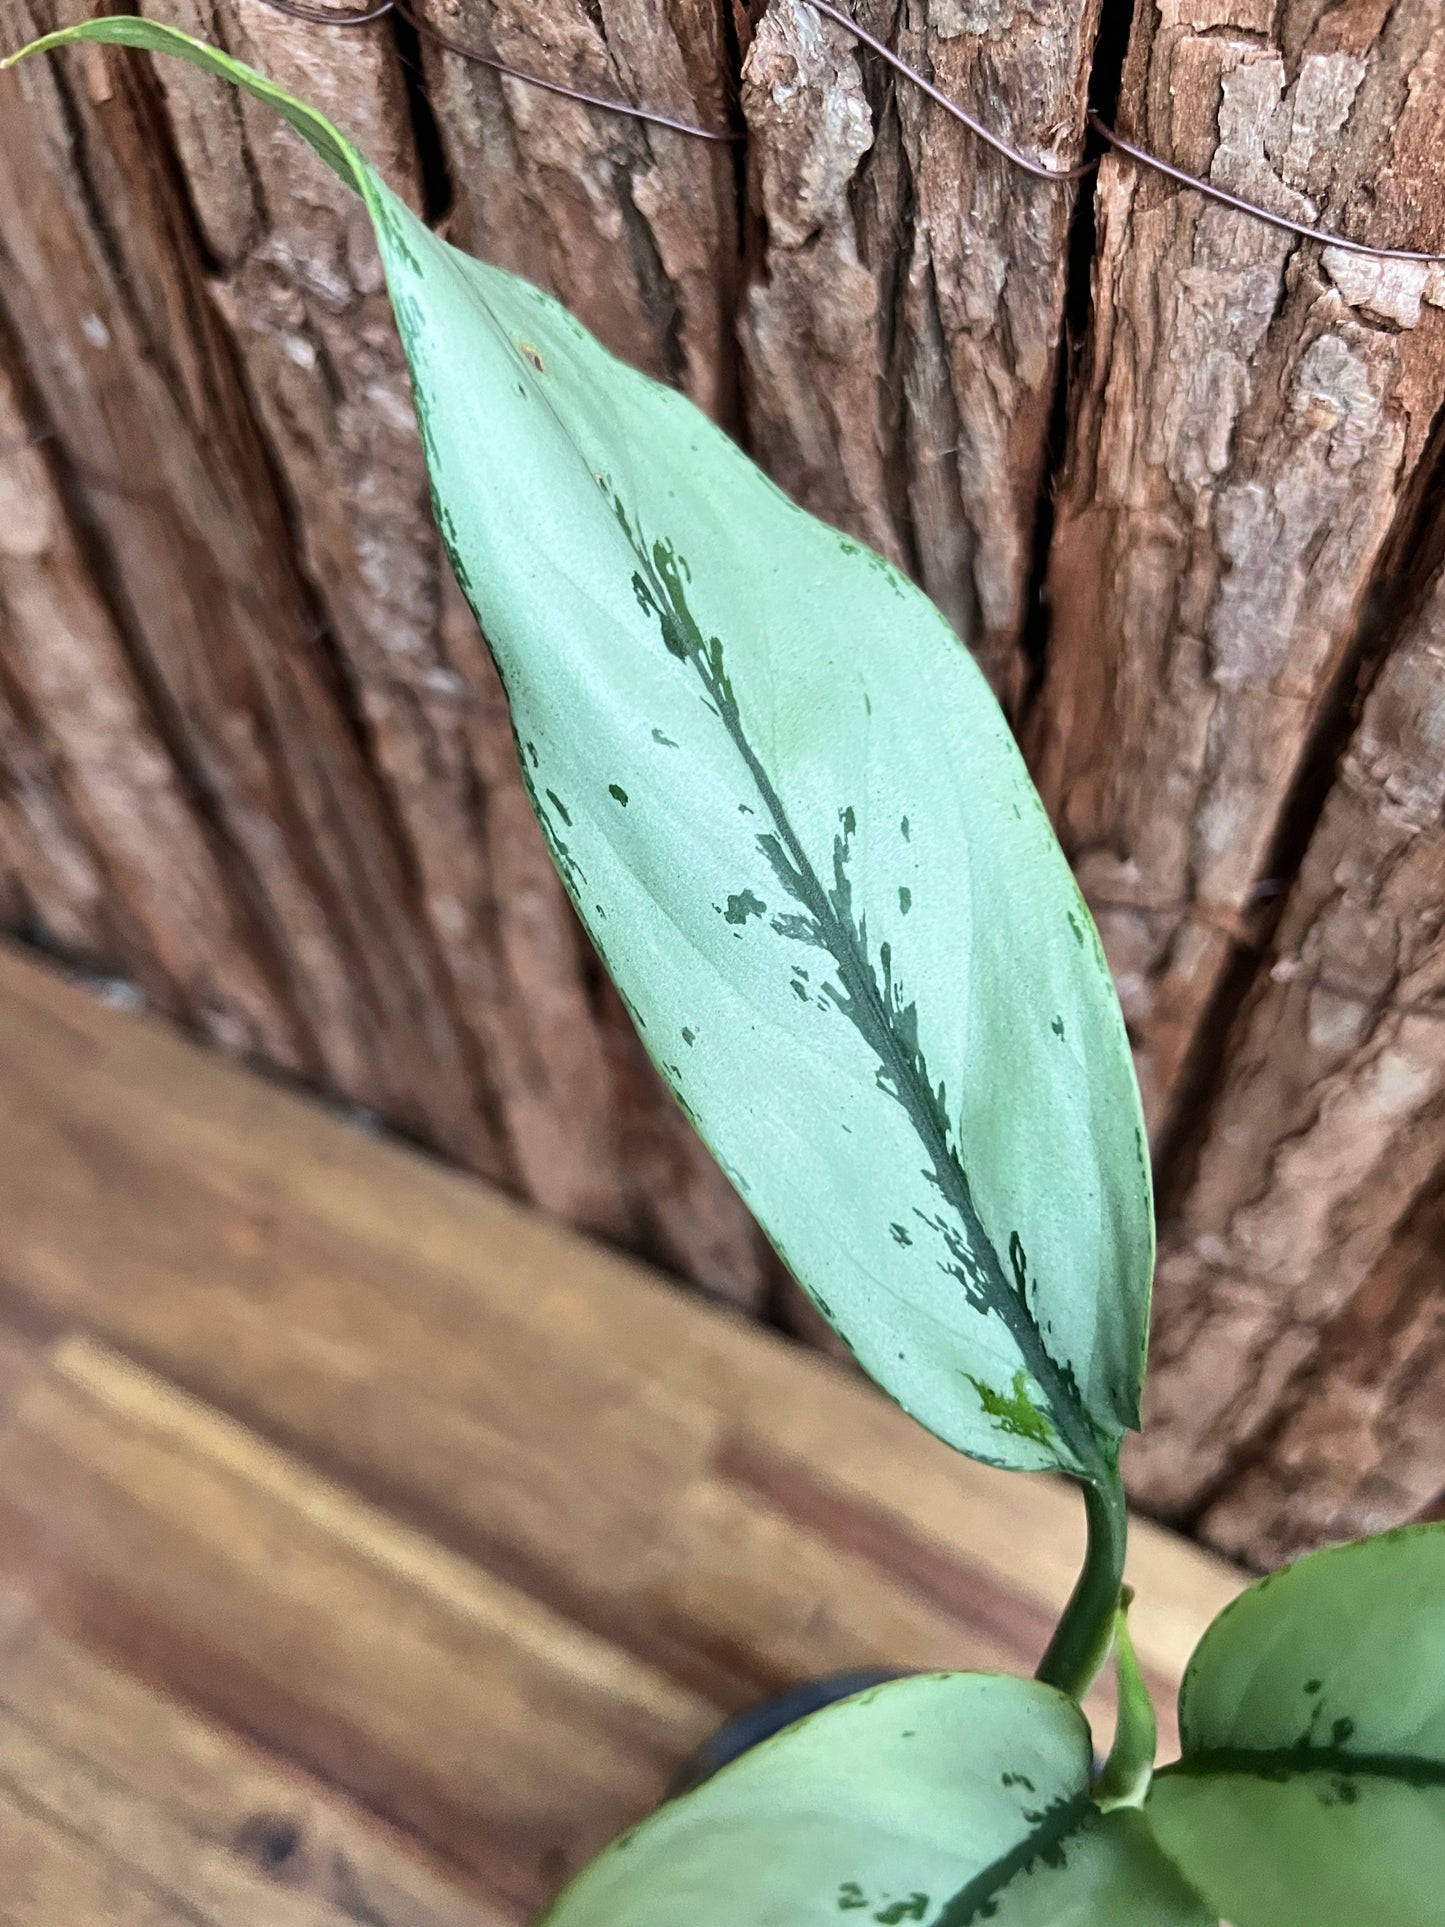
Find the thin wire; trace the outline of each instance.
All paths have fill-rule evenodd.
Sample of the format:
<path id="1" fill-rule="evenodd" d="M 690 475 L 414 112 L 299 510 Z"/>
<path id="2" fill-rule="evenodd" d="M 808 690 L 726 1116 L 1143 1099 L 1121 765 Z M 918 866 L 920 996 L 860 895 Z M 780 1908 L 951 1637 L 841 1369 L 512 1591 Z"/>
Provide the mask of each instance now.
<path id="1" fill-rule="evenodd" d="M 1332 247 L 1378 258 L 1432 264 L 1445 262 L 1445 253 L 1386 247 L 1359 241 L 1319 226 L 1304 223 L 1260 205 L 1182 169 L 1123 137 L 1090 109 L 1088 120 L 1093 129 L 1114 148 L 1143 166 L 1224 205 L 1251 216 L 1267 224 Z M 813 5 L 822 5 L 824 0 L 813 0 Z"/>
<path id="2" fill-rule="evenodd" d="M 647 122 L 686 136 L 718 143 L 733 143 L 746 138 L 740 131 L 709 128 L 612 98 L 593 94 L 514 66 L 498 58 L 462 44 L 414 13 L 408 0 L 381 0 L 372 8 L 352 13 L 334 13 L 298 0 L 260 0 L 274 10 L 309 23 L 342 28 L 362 27 L 395 12 L 418 34 L 459 57 L 523 83 L 594 108 Z M 1185 170 L 1118 133 L 1093 110 L 1087 110 L 1087 125 L 1115 151 L 1181 186 L 1271 226 L 1321 244 L 1370 258 L 1430 265 L 1445 263 L 1445 252 L 1379 246 L 1283 215 Z M 1098 166 L 1096 157 L 1066 169 L 1043 164 L 1011 145 L 919 73 L 883 42 L 827 0 L 808 0 L 816 12 L 835 23 L 1022 172 L 1034 178 L 1054 182 L 1077 181 Z"/>
<path id="3" fill-rule="evenodd" d="M 1043 180 L 1067 182 L 1084 178 L 1098 163 L 1090 159 L 1068 169 L 1054 167 L 1038 161 L 1020 151 L 991 130 L 920 74 L 883 42 L 826 0 L 809 0 L 814 10 L 835 22 L 971 131 L 978 138 L 1027 174 Z"/>
<path id="4" fill-rule="evenodd" d="M 8 459 L 19 455 L 36 446 L 55 438 L 58 431 L 52 427 L 41 427 L 19 437 L 0 443 L 0 459 Z"/>
<path id="5" fill-rule="evenodd" d="M 393 11 L 410 25 L 416 33 L 461 58 L 537 88 L 604 111 L 637 119 L 693 138 L 720 143 L 732 143 L 743 138 L 737 131 L 707 128 L 663 113 L 638 107 L 630 103 L 580 90 L 543 76 L 520 69 L 496 57 L 464 45 L 414 13 L 404 0 L 387 0 L 381 11 Z M 264 4 L 277 5 L 280 0 L 264 0 Z M 288 8 L 295 1 L 284 0 Z"/>
<path id="6" fill-rule="evenodd" d="M 381 0 L 379 4 L 369 10 L 348 14 L 298 3 L 298 0 L 264 0 L 275 10 L 307 23 L 342 28 L 354 28 L 369 24 L 383 17 L 393 10 L 394 0 Z"/>

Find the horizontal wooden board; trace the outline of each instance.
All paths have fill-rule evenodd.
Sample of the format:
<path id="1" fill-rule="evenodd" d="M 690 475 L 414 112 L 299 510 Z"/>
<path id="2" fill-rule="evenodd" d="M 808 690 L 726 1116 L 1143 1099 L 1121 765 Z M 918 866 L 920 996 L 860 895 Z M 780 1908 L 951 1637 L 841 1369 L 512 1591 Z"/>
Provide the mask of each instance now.
<path id="1" fill-rule="evenodd" d="M 510 1917 L 423 1859 L 417 1849 L 285 1762 L 199 1718 L 56 1633 L 20 1595 L 0 1593 L 0 1836 L 7 1879 L 0 1914 L 24 1927 L 136 1920 L 272 1927 L 500 1927 Z"/>
<path id="2" fill-rule="evenodd" d="M 1032 1667 L 1078 1568 L 1079 1501 L 1065 1486 L 977 1468 L 941 1447 L 848 1370 L 672 1288 L 634 1263 L 542 1221 L 487 1188 L 197 1049 L 157 1022 L 118 1012 L 13 952 L 0 952 L 0 1320 L 13 1334 L 0 1348 L 0 1568 L 54 1625 L 148 1686 L 184 1700 L 216 1731 L 242 1734 L 436 1855 L 504 1916 L 522 1915 L 614 1830 L 653 1806 L 690 1750 L 727 1714 L 793 1681 L 851 1667 Z M 1167 1692 L 1204 1623 L 1239 1586 L 1235 1571 L 1156 1528 L 1138 1527 L 1132 1557 L 1144 1665 Z"/>

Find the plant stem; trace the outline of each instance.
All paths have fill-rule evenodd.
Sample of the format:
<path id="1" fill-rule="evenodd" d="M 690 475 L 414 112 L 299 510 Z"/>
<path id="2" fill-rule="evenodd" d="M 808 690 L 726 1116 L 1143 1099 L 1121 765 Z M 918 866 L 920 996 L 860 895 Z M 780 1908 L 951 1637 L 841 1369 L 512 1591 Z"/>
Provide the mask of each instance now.
<path id="1" fill-rule="evenodd" d="M 1098 1480 L 1082 1481 L 1089 1537 L 1082 1572 L 1035 1677 L 1080 1700 L 1108 1656 L 1122 1584 L 1127 1538 L 1127 1509 L 1117 1468 L 1110 1464 Z"/>

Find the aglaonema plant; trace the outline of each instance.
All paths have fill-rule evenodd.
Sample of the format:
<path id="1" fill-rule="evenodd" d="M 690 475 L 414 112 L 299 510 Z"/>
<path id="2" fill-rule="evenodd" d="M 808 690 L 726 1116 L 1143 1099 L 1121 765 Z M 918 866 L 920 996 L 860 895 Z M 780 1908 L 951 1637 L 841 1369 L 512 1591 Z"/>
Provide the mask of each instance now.
<path id="1" fill-rule="evenodd" d="M 1080 1484 L 1090 1527 L 1084 1571 L 1034 1679 L 963 1673 L 906 1678 L 815 1713 L 660 1810 L 584 1869 L 546 1917 L 561 1927 L 809 1927 L 810 1923 L 1111 1927 L 1422 1927 L 1445 1920 L 1445 1528 L 1426 1525 L 1312 1556 L 1244 1593 L 1200 1642 L 1180 1695 L 1181 1760 L 1155 1770 L 1155 1720 L 1127 1638 L 1120 1440 L 1137 1421 L 1154 1250 L 1150 1170 L 1125 1031 L 1094 929 L 996 703 L 942 615 L 891 565 L 802 512 L 685 399 L 619 364 L 552 298 L 438 240 L 324 118 L 231 58 L 158 23 L 117 16 L 48 35 L 14 58 L 87 39 L 178 55 L 268 101 L 364 200 L 373 221 L 408 358 L 440 530 L 503 676 L 529 796 L 573 902 L 667 1083 L 805 1289 L 875 1381 L 923 1426 L 965 1454 L 1022 1472 L 1059 1471 Z M 1079 1701 L 1113 1645 L 1120 1683 L 1117 1738 L 1100 1775 Z"/>

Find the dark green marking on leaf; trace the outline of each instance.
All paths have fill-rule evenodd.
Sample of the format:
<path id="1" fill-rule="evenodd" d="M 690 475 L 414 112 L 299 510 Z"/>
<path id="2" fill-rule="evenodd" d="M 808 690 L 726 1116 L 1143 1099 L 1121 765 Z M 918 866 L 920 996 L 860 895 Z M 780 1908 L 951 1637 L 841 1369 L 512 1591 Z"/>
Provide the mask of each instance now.
<path id="1" fill-rule="evenodd" d="M 669 747 L 679 747 L 676 741 L 670 737 L 658 727 L 654 727 L 651 732 L 653 740 L 661 745 Z"/>
<path id="2" fill-rule="evenodd" d="M 1050 1027 L 1054 1034 L 1062 1041 L 1065 1037 L 1065 1027 L 1063 1017 L 1057 1014 L 1052 1020 Z"/>
<path id="3" fill-rule="evenodd" d="M 623 808 L 627 807 L 629 801 L 627 792 L 615 783 L 610 783 L 608 787 L 609 793 Z"/>
<path id="4" fill-rule="evenodd" d="M 870 954 L 866 917 L 855 912 L 848 863 L 857 818 L 851 804 L 839 810 L 840 833 L 835 835 L 831 885 L 821 876 L 793 826 L 786 807 L 747 733 L 718 635 L 705 636 L 688 604 L 689 565 L 664 538 L 647 545 L 632 528 L 624 505 L 614 497 L 613 509 L 638 561 L 632 584 L 640 608 L 656 620 L 665 651 L 691 668 L 751 777 L 772 828 L 758 835 L 758 846 L 796 910 L 771 919 L 775 933 L 827 952 L 837 970 L 837 981 L 824 985 L 826 999 L 856 1028 L 877 1059 L 876 1082 L 905 1111 L 925 1153 L 921 1175 L 937 1192 L 957 1222 L 916 1214 L 940 1234 L 949 1257 L 939 1267 L 962 1285 L 971 1307 L 1000 1317 L 1048 1406 L 1052 1427 L 1035 1408 L 1006 1400 L 999 1415 L 1036 1441 L 1059 1438 L 1088 1478 L 1107 1478 L 1107 1455 L 1084 1409 L 1071 1368 L 1053 1357 L 1022 1290 L 1012 1287 L 979 1215 L 967 1173 L 955 1146 L 945 1087 L 933 1084 L 919 1044 L 917 1007 L 893 976 L 890 946 L 879 944 L 876 964 Z"/>
<path id="5" fill-rule="evenodd" d="M 1356 1723 L 1352 1718 L 1342 1717 L 1333 1721 L 1331 1736 L 1331 1744 L 1337 1748 L 1345 1747 L 1354 1734 Z"/>
<path id="6" fill-rule="evenodd" d="M 739 803 L 737 807 L 739 813 L 747 815 L 755 815 L 756 813 L 751 806 L 745 803 Z"/>
<path id="7" fill-rule="evenodd" d="M 1031 1779 L 1023 1773 L 1004 1771 L 1001 1775 L 1001 1784 L 1006 1788 L 1020 1787 L 1029 1792 L 1035 1792 L 1035 1786 Z"/>
<path id="8" fill-rule="evenodd" d="M 893 1222 L 889 1228 L 895 1242 L 901 1246 L 911 1246 L 913 1242 L 912 1236 L 901 1223 Z"/>
<path id="9" fill-rule="evenodd" d="M 1026 1438 L 1043 1445 L 1050 1443 L 1054 1429 L 1028 1396 L 1026 1374 L 1020 1370 L 1015 1373 L 1011 1393 L 1006 1395 L 995 1391 L 972 1374 L 963 1374 L 975 1389 L 984 1410 L 1000 1432 L 1006 1435 Z"/>
<path id="10" fill-rule="evenodd" d="M 857 1881 L 848 1881 L 841 1884 L 838 1891 L 837 1907 L 839 1911 L 854 1911 L 864 1909 L 869 1905 L 863 1890 Z"/>
<path id="11" fill-rule="evenodd" d="M 691 1029 L 687 1027 L 683 1027 L 681 1033 L 684 1043 L 689 1046 L 694 1045 L 696 1033 Z"/>
<path id="12" fill-rule="evenodd" d="M 906 815 L 901 818 L 900 825 L 901 834 L 905 842 L 911 841 L 910 821 Z"/>
<path id="13" fill-rule="evenodd" d="M 1307 1695 L 1317 1695 L 1322 1691 L 1323 1683 L 1322 1679 L 1315 1678 L 1305 1681 L 1303 1689 Z"/>
<path id="14" fill-rule="evenodd" d="M 809 993 L 804 983 L 795 976 L 791 981 L 791 988 L 797 998 L 805 1003 L 809 1001 Z"/>
<path id="15" fill-rule="evenodd" d="M 1426 1789 L 1445 1789 L 1445 1760 L 1411 1755 L 1354 1753 L 1340 1746 L 1321 1746 L 1304 1739 L 1289 1747 L 1272 1749 L 1238 1748 L 1199 1749 L 1161 1770 L 1163 1775 L 1202 1779 L 1218 1774 L 1248 1775 L 1281 1784 L 1302 1775 L 1322 1774 L 1353 1782 L 1379 1780 Z"/>
<path id="16" fill-rule="evenodd" d="M 912 900 L 912 891 L 906 886 L 900 886 L 898 894 L 900 910 L 906 916 L 911 908 Z"/>
<path id="17" fill-rule="evenodd" d="M 1068 911 L 1067 918 L 1070 928 L 1081 947 L 1086 946 L 1086 936 L 1082 925 L 1073 912 Z"/>
<path id="18" fill-rule="evenodd" d="M 728 897 L 724 919 L 729 925 L 738 926 L 744 925 L 752 917 L 762 917 L 767 907 L 749 888 Z"/>
<path id="19" fill-rule="evenodd" d="M 998 1897 L 1015 1878 L 1031 1871 L 1037 1864 L 1056 1869 L 1065 1863 L 1065 1843 L 1071 1835 L 1096 1825 L 1101 1816 L 1086 1790 L 1062 1797 L 1044 1811 L 1042 1818 L 1025 1839 L 986 1868 L 944 1904 L 932 1927 L 968 1927 L 975 1921 L 993 1918 L 998 1910 Z"/>
<path id="20" fill-rule="evenodd" d="M 554 791 L 549 788 L 546 792 L 547 799 L 551 802 L 566 825 L 571 828 L 572 820 L 569 812 L 564 804 Z"/>
<path id="21" fill-rule="evenodd" d="M 518 769 L 529 803 L 542 831 L 545 843 L 574 900 L 579 900 L 586 881 L 584 874 L 571 855 L 568 846 L 561 841 L 537 790 L 533 775 L 525 759 L 519 756 Z M 549 790 L 548 796 L 565 818 L 566 810 Z M 594 945 L 606 961 L 602 948 L 594 939 Z"/>
<path id="22" fill-rule="evenodd" d="M 873 1919 L 884 1927 L 899 1927 L 900 1923 L 911 1921 L 924 1921 L 930 1900 L 926 1893 L 914 1891 L 906 1900 L 898 1900 L 874 1913 Z"/>
<path id="23" fill-rule="evenodd" d="M 538 766 L 539 759 L 535 744 L 530 740 L 524 743 L 524 747 L 526 754 L 530 760 L 534 769 Z"/>

